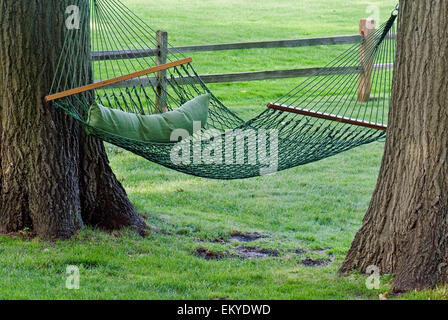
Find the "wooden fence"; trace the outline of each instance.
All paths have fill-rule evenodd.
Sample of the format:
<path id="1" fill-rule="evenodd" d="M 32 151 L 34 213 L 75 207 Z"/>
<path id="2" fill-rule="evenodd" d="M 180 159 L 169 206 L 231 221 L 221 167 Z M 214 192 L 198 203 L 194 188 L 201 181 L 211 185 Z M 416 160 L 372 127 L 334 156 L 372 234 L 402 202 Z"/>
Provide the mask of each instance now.
<path id="1" fill-rule="evenodd" d="M 363 37 L 374 31 L 374 21 L 363 18 L 360 22 L 360 34 L 285 40 L 215 44 L 175 47 L 170 50 L 174 53 L 203 52 L 230 50 L 255 49 L 282 48 L 305 47 L 313 46 L 355 44 L 360 43 Z M 315 75 L 348 74 L 359 73 L 361 81 L 369 81 L 370 74 L 363 74 L 363 69 L 361 65 L 360 67 L 318 68 L 310 68 L 245 72 L 218 74 L 206 74 L 200 75 L 201 79 L 206 83 L 224 83 L 248 81 L 257 81 L 261 80 L 306 77 Z M 136 58 L 149 57 L 156 57 L 156 64 L 161 65 L 167 62 L 167 56 L 171 53 L 168 49 L 168 35 L 166 31 L 157 31 L 156 38 L 158 43 L 157 48 L 151 48 L 140 50 L 102 51 L 96 51 L 91 54 L 94 61 L 127 59 L 130 57 Z M 166 82 L 166 71 L 160 71 L 153 78 L 137 79 L 132 79 L 114 84 L 109 87 L 122 88 L 140 85 L 146 86 L 153 85 L 162 93 Z M 360 92 L 360 99 L 368 99 L 369 92 Z M 385 65 L 375 65 L 374 68 L 393 68 L 392 64 Z M 155 104 L 163 106 L 164 96 L 159 98 L 163 101 Z M 363 86 L 369 91 L 371 86 Z M 362 45 L 359 52 L 362 56 Z M 182 79 L 178 79 L 181 85 Z"/>

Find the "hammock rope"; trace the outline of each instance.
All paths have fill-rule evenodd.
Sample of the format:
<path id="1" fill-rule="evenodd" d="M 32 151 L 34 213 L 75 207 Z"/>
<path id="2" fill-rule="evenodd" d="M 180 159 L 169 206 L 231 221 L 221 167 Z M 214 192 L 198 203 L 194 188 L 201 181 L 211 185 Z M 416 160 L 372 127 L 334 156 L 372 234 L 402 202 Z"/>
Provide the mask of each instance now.
<path id="1" fill-rule="evenodd" d="M 152 73 L 106 86 L 66 96 L 52 101 L 54 106 L 63 110 L 86 127 L 87 111 L 93 102 L 124 111 L 147 115 L 160 112 L 159 108 L 155 105 L 156 97 L 165 96 L 167 110 L 173 110 L 199 95 L 209 93 L 211 97 L 207 127 L 179 143 L 158 143 L 132 140 L 96 128 L 87 128 L 98 138 L 130 151 L 148 160 L 184 173 L 212 179 L 236 179 L 253 177 L 294 167 L 323 159 L 368 143 L 384 138 L 392 84 L 393 66 L 395 51 L 395 23 L 397 15 L 395 11 L 388 21 L 379 27 L 311 77 L 299 80 L 299 84 L 282 97 L 271 102 L 262 113 L 249 121 L 245 121 L 225 106 L 209 89 L 196 72 L 191 63 L 180 64 L 166 70 L 166 88 L 158 86 L 157 77 Z M 118 0 L 73 0 L 80 9 L 80 28 L 66 31 L 66 38 L 59 61 L 50 96 L 89 85 L 98 81 L 120 77 L 156 66 L 157 51 L 151 52 L 149 48 L 157 48 L 157 41 L 154 30 Z M 81 59 L 97 51 L 121 54 L 100 60 L 94 56 L 87 63 Z M 167 64 L 187 58 L 170 46 Z M 358 89 L 368 85 L 371 93 L 367 102 L 359 102 Z M 368 80 L 361 82 L 363 72 L 372 73 Z M 360 122 L 374 124 L 378 127 L 361 126 Z M 183 161 L 173 161 L 173 154 L 180 157 Z M 351 121 L 333 121 L 343 117 Z M 205 159 L 198 159 L 205 154 Z"/>

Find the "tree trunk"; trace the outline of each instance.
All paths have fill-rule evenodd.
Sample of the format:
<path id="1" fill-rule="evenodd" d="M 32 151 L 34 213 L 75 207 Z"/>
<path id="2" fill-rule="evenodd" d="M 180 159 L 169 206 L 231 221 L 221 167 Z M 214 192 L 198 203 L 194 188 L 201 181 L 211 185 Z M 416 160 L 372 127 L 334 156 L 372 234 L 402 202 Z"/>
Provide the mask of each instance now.
<path id="1" fill-rule="evenodd" d="M 129 226 L 135 227 L 141 234 L 146 224 L 136 213 L 123 188 L 110 169 L 103 144 L 99 141 L 86 135 L 77 122 L 67 116 L 63 112 L 43 103 L 43 97 L 48 94 L 64 39 L 65 11 L 70 4 L 69 0 L 54 1 L 50 0 L 0 0 L 0 159 L 0 233 L 10 233 L 28 228 L 41 238 L 69 238 L 85 224 L 109 230 Z M 90 50 L 80 50 L 79 58 L 85 63 L 89 63 Z"/>
<path id="2" fill-rule="evenodd" d="M 356 236 L 341 269 L 344 274 L 356 268 L 365 271 L 370 264 L 379 267 L 381 273 L 394 273 L 393 291 L 400 292 L 416 289 L 432 288 L 447 281 L 448 266 L 448 165 L 447 161 L 448 129 L 448 1 L 440 0 L 401 0 L 400 5 L 397 50 L 387 141 L 377 186 L 360 230 Z"/>

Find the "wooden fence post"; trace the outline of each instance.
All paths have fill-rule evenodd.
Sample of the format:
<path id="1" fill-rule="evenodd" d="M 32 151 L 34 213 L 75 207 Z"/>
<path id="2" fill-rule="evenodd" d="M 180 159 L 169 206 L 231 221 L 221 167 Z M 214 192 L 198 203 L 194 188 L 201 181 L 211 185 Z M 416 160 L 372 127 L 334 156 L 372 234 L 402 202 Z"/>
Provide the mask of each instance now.
<path id="1" fill-rule="evenodd" d="M 163 70 L 156 73 L 157 82 L 156 89 L 157 94 L 155 100 L 155 104 L 156 110 L 160 113 L 167 111 L 167 96 L 166 92 L 167 86 L 167 70 Z M 168 35 L 167 31 L 159 30 L 156 33 L 157 44 L 157 48 L 156 65 L 161 65 L 166 64 L 167 60 L 168 50 Z"/>
<path id="2" fill-rule="evenodd" d="M 373 56 L 369 57 L 369 54 L 371 50 L 372 44 L 369 44 L 364 40 L 360 47 L 360 61 L 362 72 L 359 77 L 358 90 L 358 102 L 368 102 L 370 97 L 371 89 L 371 80 L 374 61 L 373 60 Z M 375 32 L 376 26 L 376 21 L 370 18 L 368 19 L 360 19 L 360 34 L 366 39 L 370 35 Z"/>

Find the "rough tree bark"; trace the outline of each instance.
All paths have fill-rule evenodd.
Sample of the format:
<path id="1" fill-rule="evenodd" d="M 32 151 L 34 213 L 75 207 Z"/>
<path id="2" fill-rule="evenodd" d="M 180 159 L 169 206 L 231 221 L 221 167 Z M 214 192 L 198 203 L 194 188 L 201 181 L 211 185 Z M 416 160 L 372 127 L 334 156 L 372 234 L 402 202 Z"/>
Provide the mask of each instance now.
<path id="1" fill-rule="evenodd" d="M 345 273 L 355 269 L 365 270 L 370 264 L 379 267 L 381 272 L 394 274 L 393 291 L 400 292 L 416 289 L 431 288 L 447 281 L 448 268 L 448 165 L 447 161 L 448 131 L 448 1 L 440 0 L 400 0 L 398 47 L 390 112 L 388 133 L 385 150 L 377 186 L 360 230 L 356 236 L 340 271 Z"/>
<path id="2" fill-rule="evenodd" d="M 62 48 L 66 7 L 71 3 L 66 0 L 0 0 L 0 178 L 0 233 L 14 232 L 28 228 L 41 238 L 69 238 L 85 224 L 109 230 L 133 225 L 140 234 L 144 231 L 145 223 L 136 213 L 123 188 L 110 169 L 103 143 L 86 135 L 76 122 L 61 111 L 43 103 L 43 98 L 49 91 L 57 60 Z M 81 54 L 79 58 L 88 63 L 88 49 L 85 55 Z"/>

